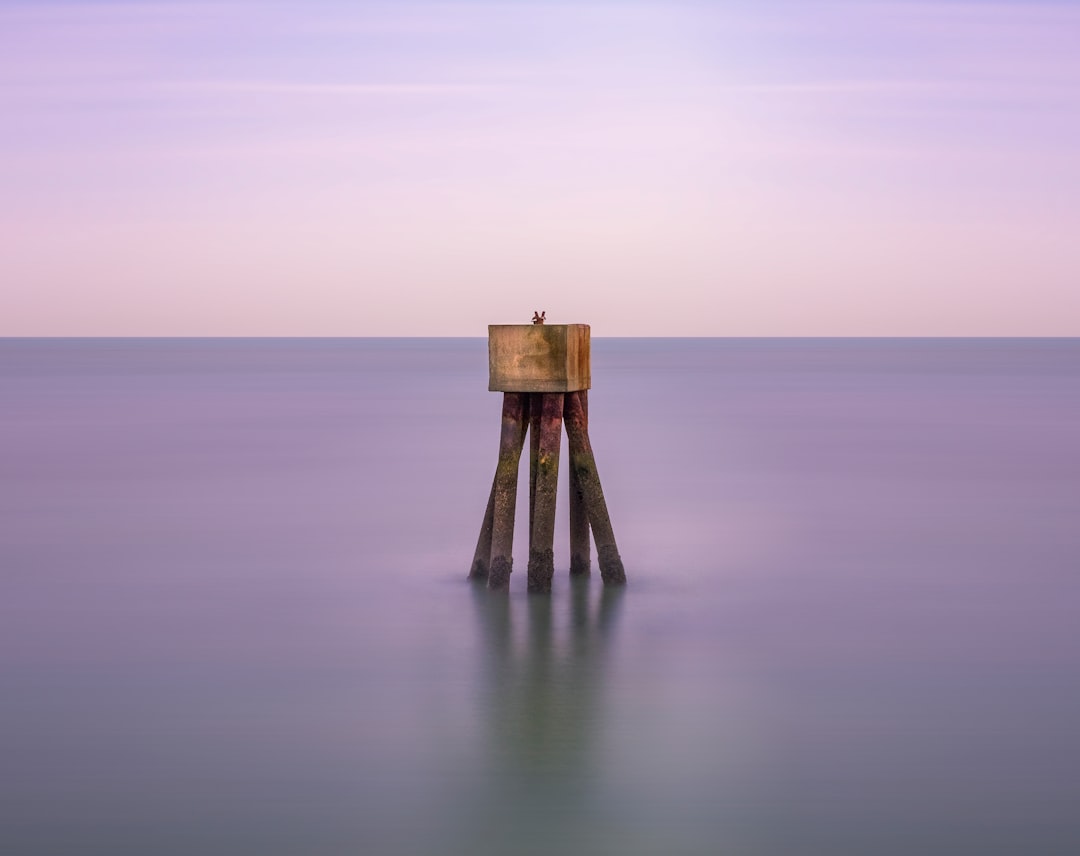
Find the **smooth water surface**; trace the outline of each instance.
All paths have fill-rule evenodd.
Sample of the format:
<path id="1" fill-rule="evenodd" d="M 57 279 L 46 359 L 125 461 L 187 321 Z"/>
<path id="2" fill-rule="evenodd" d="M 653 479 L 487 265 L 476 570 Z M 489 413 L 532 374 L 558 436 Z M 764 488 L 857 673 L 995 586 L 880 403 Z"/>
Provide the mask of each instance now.
<path id="1" fill-rule="evenodd" d="M 566 578 L 565 476 L 556 546 L 557 579 L 551 597 L 525 595 L 523 527 L 509 596 L 494 596 L 465 582 L 497 455 L 500 397 L 487 391 L 484 340 L 0 340 L 0 852 L 13 856 L 167 854 L 611 854 L 1071 854 L 1080 852 L 1080 343 L 1074 340 L 595 340 L 593 344 L 592 439 L 630 584 L 622 593 Z"/>

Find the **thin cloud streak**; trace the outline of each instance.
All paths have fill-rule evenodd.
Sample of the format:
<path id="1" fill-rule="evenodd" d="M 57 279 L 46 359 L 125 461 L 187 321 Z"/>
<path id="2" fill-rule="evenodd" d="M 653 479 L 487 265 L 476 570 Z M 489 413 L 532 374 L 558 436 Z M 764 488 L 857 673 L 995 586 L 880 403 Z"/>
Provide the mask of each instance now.
<path id="1" fill-rule="evenodd" d="M 0 84 L 0 98 L 31 100 L 61 100 L 67 105 L 76 99 L 88 101 L 123 101 L 155 95 L 160 96 L 197 97 L 202 96 L 260 94 L 308 96 L 437 96 L 441 97 L 468 96 L 503 93 L 512 88 L 504 84 L 460 84 L 415 82 L 401 83 L 313 83 L 270 81 L 205 81 L 143 81 L 93 82 L 81 85 L 62 84 Z"/>
<path id="2" fill-rule="evenodd" d="M 218 93 L 256 93 L 302 95 L 339 95 L 343 96 L 366 95 L 388 96 L 437 95 L 442 96 L 469 95 L 502 92 L 510 87 L 500 84 L 421 82 L 378 82 L 364 83 L 336 82 L 332 83 L 269 81 L 220 80 L 216 81 L 180 81 L 149 84 L 147 88 L 164 92 L 201 93 L 211 94 Z"/>

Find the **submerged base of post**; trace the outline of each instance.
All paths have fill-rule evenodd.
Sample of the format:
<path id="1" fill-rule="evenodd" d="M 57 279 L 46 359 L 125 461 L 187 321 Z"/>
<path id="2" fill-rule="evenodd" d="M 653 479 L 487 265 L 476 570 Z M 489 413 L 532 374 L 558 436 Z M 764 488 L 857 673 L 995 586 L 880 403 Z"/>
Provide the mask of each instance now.
<path id="1" fill-rule="evenodd" d="M 571 553 L 569 574 L 574 577 L 586 577 L 591 575 L 591 556 L 586 552 L 580 553 Z"/>
<path id="2" fill-rule="evenodd" d="M 512 558 L 508 558 L 503 555 L 492 560 L 488 576 L 488 587 L 493 590 L 499 590 L 508 589 L 510 576 L 512 571 Z"/>
<path id="3" fill-rule="evenodd" d="M 530 550 L 528 566 L 528 572 L 527 591 L 534 593 L 545 593 L 550 592 L 554 575 L 554 552 L 552 548 L 541 550 Z"/>
<path id="4" fill-rule="evenodd" d="M 598 562 L 602 579 L 605 584 L 625 585 L 627 581 L 623 562 L 616 546 L 613 544 L 598 548 Z"/>

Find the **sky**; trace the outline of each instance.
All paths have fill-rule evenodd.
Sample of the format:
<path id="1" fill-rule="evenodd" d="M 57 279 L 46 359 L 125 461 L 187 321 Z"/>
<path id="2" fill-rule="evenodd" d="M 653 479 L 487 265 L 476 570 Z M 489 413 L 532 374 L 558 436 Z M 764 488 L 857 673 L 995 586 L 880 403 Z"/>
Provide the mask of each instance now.
<path id="1" fill-rule="evenodd" d="M 620 0 L 206 2 L 0 2 L 0 336 L 484 336 L 488 323 L 527 323 L 536 309 L 553 322 L 590 322 L 595 336 L 1077 336 L 1080 320 L 1080 2 L 911 2 L 907 0 L 704 2 Z"/>

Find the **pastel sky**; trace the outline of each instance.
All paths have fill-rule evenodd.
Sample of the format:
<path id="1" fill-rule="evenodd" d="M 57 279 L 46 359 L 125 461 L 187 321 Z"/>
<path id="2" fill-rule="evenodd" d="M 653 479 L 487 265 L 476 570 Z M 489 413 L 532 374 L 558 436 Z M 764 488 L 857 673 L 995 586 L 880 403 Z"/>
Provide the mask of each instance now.
<path id="1" fill-rule="evenodd" d="M 1069 2 L 910 2 L 906 0 L 702 2 L 621 0 L 457 2 L 399 0 L 282 2 L 0 2 L 0 335 L 485 335 L 487 323 L 526 323 L 537 308 L 555 322 L 591 322 L 594 335 L 1080 335 L 1080 4 Z"/>

